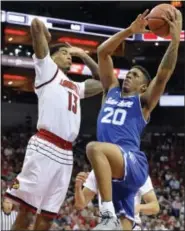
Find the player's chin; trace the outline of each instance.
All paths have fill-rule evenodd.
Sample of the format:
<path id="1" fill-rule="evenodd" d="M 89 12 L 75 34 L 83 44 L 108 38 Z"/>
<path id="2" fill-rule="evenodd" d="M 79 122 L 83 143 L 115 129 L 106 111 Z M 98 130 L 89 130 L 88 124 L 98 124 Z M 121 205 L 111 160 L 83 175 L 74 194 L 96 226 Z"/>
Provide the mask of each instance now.
<path id="1" fill-rule="evenodd" d="M 69 70 L 70 72 L 71 66 L 71 65 L 66 65 L 64 69 L 68 72 Z"/>
<path id="2" fill-rule="evenodd" d="M 123 87 L 123 91 L 126 92 L 130 92 L 131 89 L 130 86 L 125 84 Z"/>

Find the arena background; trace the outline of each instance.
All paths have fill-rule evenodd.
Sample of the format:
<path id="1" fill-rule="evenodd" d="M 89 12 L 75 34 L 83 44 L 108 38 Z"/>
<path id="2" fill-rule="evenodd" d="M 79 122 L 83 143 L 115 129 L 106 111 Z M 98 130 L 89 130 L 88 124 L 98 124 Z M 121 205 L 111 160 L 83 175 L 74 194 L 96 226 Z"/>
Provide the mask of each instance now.
<path id="1" fill-rule="evenodd" d="M 81 47 L 90 53 L 93 58 L 97 61 L 96 52 L 97 46 L 112 34 L 129 25 L 136 16 L 147 8 L 151 9 L 160 2 L 155 1 L 147 2 L 134 1 L 124 2 L 39 2 L 2 2 L 1 21 L 1 31 L 2 35 L 1 46 L 1 72 L 2 92 L 1 97 L 2 101 L 2 130 L 1 151 L 2 155 L 1 178 L 2 196 L 8 186 L 21 168 L 28 139 L 36 131 L 37 113 L 37 98 L 33 91 L 34 71 L 31 57 L 33 53 L 29 28 L 31 20 L 36 16 L 42 19 L 50 29 L 52 36 L 52 43 L 68 42 L 72 45 Z M 143 217 L 143 223 L 146 230 L 184 230 L 184 169 L 185 163 L 184 152 L 184 46 L 184 25 L 181 35 L 181 41 L 177 65 L 174 73 L 168 84 L 165 93 L 161 98 L 159 104 L 151 116 L 151 120 L 142 137 L 142 149 L 146 152 L 150 165 L 150 172 L 161 207 L 161 211 L 157 216 Z M 74 145 L 75 165 L 74 171 L 66 202 L 61 209 L 59 216 L 52 228 L 53 230 L 74 229 L 87 230 L 94 226 L 97 220 L 97 201 L 82 212 L 78 212 L 72 208 L 73 187 L 76 174 L 80 171 L 89 171 L 90 167 L 85 156 L 85 147 L 88 142 L 96 139 L 96 121 L 101 102 L 101 95 L 82 101 L 82 120 L 80 134 Z M 124 54 L 122 45 L 114 54 L 115 73 L 119 77 L 125 74 L 131 65 L 136 63 L 145 66 L 153 77 L 163 55 L 169 43 L 169 38 L 162 39 L 152 34 L 146 34 L 145 36 L 137 35 L 130 38 L 127 42 Z M 75 59 L 69 76 L 74 80 L 80 82 L 91 77 L 89 71 L 79 59 Z M 184 11 L 184 1 L 160 1 L 173 4 L 182 12 Z"/>

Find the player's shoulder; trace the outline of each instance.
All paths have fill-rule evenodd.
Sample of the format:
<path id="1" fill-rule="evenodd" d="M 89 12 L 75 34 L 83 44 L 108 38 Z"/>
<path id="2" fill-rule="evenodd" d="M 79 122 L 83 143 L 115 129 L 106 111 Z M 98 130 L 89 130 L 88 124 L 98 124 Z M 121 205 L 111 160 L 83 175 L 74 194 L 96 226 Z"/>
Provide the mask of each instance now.
<path id="1" fill-rule="evenodd" d="M 139 190 L 141 193 L 142 194 L 144 194 L 152 190 L 153 190 L 153 186 L 150 176 L 148 176 L 144 184 Z"/>
<path id="2" fill-rule="evenodd" d="M 107 93 L 107 95 L 110 95 L 108 96 L 118 94 L 121 92 L 121 88 L 119 86 L 115 86 L 117 87 L 110 88 Z"/>

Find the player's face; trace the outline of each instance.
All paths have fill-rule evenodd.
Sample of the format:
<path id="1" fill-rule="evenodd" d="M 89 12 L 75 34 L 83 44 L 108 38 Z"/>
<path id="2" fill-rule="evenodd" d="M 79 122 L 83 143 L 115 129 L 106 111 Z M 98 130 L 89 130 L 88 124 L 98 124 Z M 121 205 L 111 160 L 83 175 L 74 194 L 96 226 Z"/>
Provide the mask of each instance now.
<path id="1" fill-rule="evenodd" d="M 144 80 L 145 80 L 145 78 L 143 74 L 140 70 L 136 68 L 131 68 L 133 69 L 130 69 L 126 76 L 125 80 L 123 82 L 123 86 L 122 84 L 123 91 L 127 93 L 131 93 L 134 92 L 132 93 L 138 92 L 136 93 L 141 93 L 145 90 L 147 86 Z"/>
<path id="2" fill-rule="evenodd" d="M 9 211 L 9 213 L 12 209 L 13 205 L 9 200 L 5 199 L 3 202 L 3 206 L 4 210 Z"/>
<path id="3" fill-rule="evenodd" d="M 58 52 L 57 52 L 53 55 L 53 59 L 60 69 L 61 69 L 65 72 L 69 71 L 72 63 L 72 58 L 69 52 L 67 47 L 64 47 L 60 48 Z"/>

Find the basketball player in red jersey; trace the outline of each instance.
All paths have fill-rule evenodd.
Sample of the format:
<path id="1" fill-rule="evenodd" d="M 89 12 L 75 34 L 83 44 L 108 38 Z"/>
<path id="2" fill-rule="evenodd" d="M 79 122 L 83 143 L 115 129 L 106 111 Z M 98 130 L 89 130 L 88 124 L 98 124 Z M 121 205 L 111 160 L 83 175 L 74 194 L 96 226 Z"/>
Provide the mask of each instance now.
<path id="1" fill-rule="evenodd" d="M 27 230 L 29 225 L 30 218 L 33 212 L 37 214 L 34 230 L 49 230 L 51 226 L 53 219 L 57 214 L 65 198 L 68 188 L 71 176 L 73 164 L 72 142 L 75 140 L 79 132 L 81 118 L 80 99 L 92 96 L 102 92 L 101 82 L 94 79 L 89 79 L 82 83 L 78 83 L 71 80 L 66 75 L 69 70 L 72 63 L 72 56 L 77 56 L 83 59 L 92 72 L 96 79 L 98 75 L 98 70 L 97 65 L 82 49 L 71 47 L 65 44 L 54 46 L 50 51 L 48 44 L 51 39 L 51 35 L 43 23 L 39 19 L 34 19 L 31 24 L 31 31 L 34 53 L 33 58 L 36 76 L 35 79 L 35 92 L 38 97 L 38 120 L 37 127 L 38 131 L 29 141 L 22 170 L 13 183 L 11 187 L 7 191 L 6 196 L 20 204 L 20 211 L 14 224 L 11 230 Z"/>

